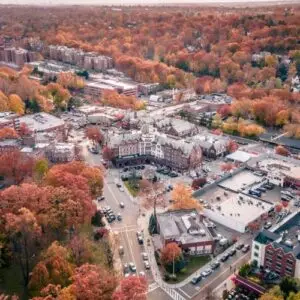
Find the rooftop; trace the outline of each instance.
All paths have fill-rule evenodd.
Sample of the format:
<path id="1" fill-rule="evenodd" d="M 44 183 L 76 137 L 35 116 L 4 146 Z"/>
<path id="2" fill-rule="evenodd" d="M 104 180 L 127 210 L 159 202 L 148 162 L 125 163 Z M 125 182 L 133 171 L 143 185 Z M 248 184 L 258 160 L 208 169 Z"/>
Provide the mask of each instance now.
<path id="1" fill-rule="evenodd" d="M 209 231 L 204 224 L 200 221 L 200 217 L 196 210 L 180 210 L 176 211 L 171 211 L 159 214 L 157 216 L 161 234 L 166 240 L 169 239 L 175 240 L 183 244 L 195 243 L 204 241 L 213 240 L 213 239 Z"/>
<path id="2" fill-rule="evenodd" d="M 65 123 L 63 120 L 52 115 L 47 113 L 43 112 L 39 113 L 28 115 L 23 116 L 19 118 L 20 122 L 25 124 L 31 129 L 38 132 L 46 131 L 53 128 L 53 129 L 57 127 L 63 126 Z"/>

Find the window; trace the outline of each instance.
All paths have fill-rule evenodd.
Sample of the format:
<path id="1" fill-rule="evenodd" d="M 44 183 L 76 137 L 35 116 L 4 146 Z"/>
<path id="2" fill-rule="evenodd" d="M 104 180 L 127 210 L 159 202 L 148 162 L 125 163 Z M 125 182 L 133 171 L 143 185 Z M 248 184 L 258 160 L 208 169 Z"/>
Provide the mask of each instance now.
<path id="1" fill-rule="evenodd" d="M 256 244 L 254 248 L 257 250 L 259 250 L 259 246 L 257 245 Z"/>
<path id="2" fill-rule="evenodd" d="M 287 259 L 286 262 L 291 265 L 295 264 L 293 263 L 295 262 L 289 259 Z"/>
<path id="3" fill-rule="evenodd" d="M 282 259 L 282 254 L 280 252 L 278 255 L 277 253 L 277 258 L 280 259 Z"/>
<path id="4" fill-rule="evenodd" d="M 267 254 L 272 255 L 273 253 L 273 251 L 269 249 L 265 252 L 267 252 Z"/>
<path id="5" fill-rule="evenodd" d="M 293 271 L 292 268 L 291 268 L 287 266 L 286 269 L 287 272 L 292 272 Z"/>
<path id="6" fill-rule="evenodd" d="M 254 257 L 258 257 L 260 255 L 256 252 L 254 252 Z"/>
<path id="7" fill-rule="evenodd" d="M 279 267 L 277 268 L 281 268 L 281 263 L 276 263 L 276 268 Z"/>

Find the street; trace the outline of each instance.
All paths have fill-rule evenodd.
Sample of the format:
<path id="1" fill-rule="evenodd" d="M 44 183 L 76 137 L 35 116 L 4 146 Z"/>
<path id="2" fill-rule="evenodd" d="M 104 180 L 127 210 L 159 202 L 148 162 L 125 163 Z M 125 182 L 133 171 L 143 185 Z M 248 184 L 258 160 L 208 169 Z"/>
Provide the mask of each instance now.
<path id="1" fill-rule="evenodd" d="M 121 258 L 122 264 L 133 262 L 136 266 L 137 274 L 142 271 L 145 272 L 149 285 L 149 290 L 148 299 L 163 300 L 173 299 L 155 283 L 151 275 L 151 271 L 146 271 L 144 265 L 141 253 L 144 252 L 144 246 L 138 244 L 136 232 L 142 230 L 136 226 L 139 215 L 139 206 L 136 200 L 134 202 L 125 189 L 122 193 L 116 185 L 115 179 L 119 179 L 119 170 L 111 169 L 107 171 L 105 178 L 103 194 L 105 196 L 105 200 L 97 203 L 98 208 L 102 207 L 109 206 L 115 214 L 121 213 L 122 217 L 122 221 L 116 221 L 110 224 L 112 231 L 118 235 L 118 239 L 119 245 L 124 247 L 124 254 Z M 207 278 L 196 285 L 188 283 L 180 288 L 176 288 L 177 293 L 187 299 L 197 299 L 202 300 L 225 280 L 233 273 L 234 269 L 238 270 L 239 267 L 250 259 L 250 251 L 244 254 L 239 251 L 236 255 L 224 263 Z M 83 154 L 85 161 L 91 165 L 99 166 L 101 163 L 101 156 L 90 153 L 85 145 L 83 147 Z M 251 236 L 244 242 L 251 244 Z M 120 208 L 120 202 L 124 202 L 125 208 Z"/>

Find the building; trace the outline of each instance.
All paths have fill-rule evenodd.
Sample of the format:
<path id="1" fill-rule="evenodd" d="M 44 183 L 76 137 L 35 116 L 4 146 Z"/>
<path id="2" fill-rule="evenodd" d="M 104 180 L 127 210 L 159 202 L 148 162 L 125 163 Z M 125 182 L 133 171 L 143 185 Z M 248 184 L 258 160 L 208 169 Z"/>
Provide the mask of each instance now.
<path id="1" fill-rule="evenodd" d="M 292 187 L 300 190 L 300 181 L 299 174 L 300 161 L 296 159 L 290 157 L 286 157 L 272 153 L 267 153 L 251 159 L 247 162 L 249 168 L 255 171 L 260 171 L 267 176 L 267 179 L 272 183 L 279 186 L 284 187 Z"/>
<path id="2" fill-rule="evenodd" d="M 75 65 L 81 68 L 84 68 L 90 70 L 92 69 L 98 71 L 104 71 L 113 67 L 113 61 L 111 57 L 100 55 L 96 53 L 92 52 L 85 52 L 80 49 L 65 47 L 67 46 L 53 45 L 49 45 L 49 57 L 54 60 L 61 61 L 66 63 Z"/>
<path id="3" fill-rule="evenodd" d="M 152 129 L 152 132 L 143 128 L 139 131 L 123 132 L 108 135 L 108 139 L 107 146 L 114 151 L 115 158 L 114 162 L 118 167 L 122 167 L 126 165 L 154 162 L 158 164 L 165 165 L 171 168 L 179 170 L 186 170 L 190 168 L 195 168 L 202 163 L 202 152 L 201 147 L 191 142 L 186 141 L 180 138 L 160 133 Z"/>
<path id="4" fill-rule="evenodd" d="M 192 137 L 192 140 L 196 143 L 201 146 L 203 153 L 203 155 L 209 158 L 215 159 L 219 157 L 223 156 L 228 153 L 228 149 L 227 147 L 230 139 L 226 136 L 216 135 L 208 133 L 203 133 L 205 134 L 199 134 Z"/>
<path id="5" fill-rule="evenodd" d="M 158 131 L 171 135 L 175 136 L 182 137 L 192 136 L 199 132 L 197 126 L 187 121 L 181 120 L 182 119 L 170 118 L 166 117 L 162 119 L 161 117 L 157 117 L 153 119 L 153 124 L 158 130 Z"/>
<path id="6" fill-rule="evenodd" d="M 139 85 L 138 83 L 138 92 L 143 95 L 148 96 L 152 94 L 154 94 L 158 91 L 160 87 L 159 83 L 152 83 L 148 84 L 144 83 L 140 83 Z"/>
<path id="7" fill-rule="evenodd" d="M 50 145 L 46 151 L 46 155 L 48 159 L 52 162 L 56 163 L 67 162 L 74 160 L 75 156 L 75 145 L 70 143 L 55 143 L 51 145 Z"/>
<path id="8" fill-rule="evenodd" d="M 252 247 L 251 260 L 257 263 L 257 265 L 275 272 L 281 277 L 288 276 L 298 278 L 300 277 L 300 212 L 294 212 L 273 228 L 269 230 L 264 229 L 257 234 L 252 243 Z"/>
<path id="9" fill-rule="evenodd" d="M 14 128 L 14 129 L 18 130 L 20 125 L 20 122 L 18 118 L 18 115 L 12 112 L 0 112 L 0 129 L 6 127 Z"/>
<path id="10" fill-rule="evenodd" d="M 186 253 L 192 255 L 205 255 L 214 253 L 215 244 L 214 240 L 209 230 L 204 224 L 201 219 L 201 217 L 196 210 L 179 210 L 177 211 L 171 211 L 159 214 L 157 214 L 157 223 L 161 246 L 162 247 L 171 242 L 177 243 L 182 249 Z"/>
<path id="11" fill-rule="evenodd" d="M 29 115 L 25 115 L 23 116 L 18 118 L 19 122 L 22 123 L 26 124 L 30 131 L 31 131 L 35 134 L 43 134 L 47 133 L 48 134 L 50 133 L 55 134 L 55 138 L 58 140 L 64 140 L 66 135 L 66 128 L 64 120 L 63 120 L 52 115 L 44 112 L 40 112 L 42 113 L 38 113 Z"/>
<path id="12" fill-rule="evenodd" d="M 39 55 L 37 52 L 27 50 L 22 48 L 17 48 L 13 47 L 7 48 L 4 47 L 0 48 L 0 61 L 1 61 L 7 64 L 11 64 L 16 66 L 18 67 L 22 67 L 27 63 L 33 62 L 34 61 L 38 59 Z"/>

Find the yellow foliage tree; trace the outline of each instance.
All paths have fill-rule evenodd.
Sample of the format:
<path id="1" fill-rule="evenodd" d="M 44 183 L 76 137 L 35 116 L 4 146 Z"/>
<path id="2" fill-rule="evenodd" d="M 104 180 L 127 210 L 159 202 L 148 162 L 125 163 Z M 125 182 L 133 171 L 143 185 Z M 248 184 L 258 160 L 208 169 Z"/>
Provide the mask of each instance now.
<path id="1" fill-rule="evenodd" d="M 25 111 L 25 105 L 21 98 L 16 94 L 10 94 L 8 100 L 8 105 L 10 110 L 20 115 L 23 115 Z"/>
<path id="2" fill-rule="evenodd" d="M 173 210 L 188 209 L 194 209 L 201 210 L 202 208 L 198 201 L 194 198 L 192 196 L 192 188 L 188 187 L 181 183 L 180 183 L 175 186 L 173 191 L 172 194 L 172 200 L 174 201 L 172 207 Z"/>
<path id="3" fill-rule="evenodd" d="M 9 109 L 8 106 L 8 99 L 5 94 L 1 91 L 0 92 L 0 110 L 1 112 L 6 111 Z"/>

